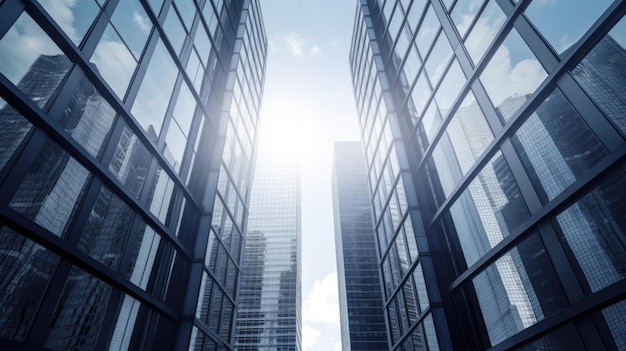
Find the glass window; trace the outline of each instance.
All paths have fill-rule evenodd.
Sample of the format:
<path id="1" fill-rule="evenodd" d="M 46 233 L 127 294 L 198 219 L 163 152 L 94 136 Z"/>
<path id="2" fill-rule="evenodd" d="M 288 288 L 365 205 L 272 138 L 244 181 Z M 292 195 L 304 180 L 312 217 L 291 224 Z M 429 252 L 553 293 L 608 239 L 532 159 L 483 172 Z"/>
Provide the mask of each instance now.
<path id="1" fill-rule="evenodd" d="M 493 135 L 478 104 L 470 90 L 469 94 L 455 113 L 434 150 L 432 157 L 435 163 L 444 193 L 447 199 L 458 183 L 492 141 Z"/>
<path id="2" fill-rule="evenodd" d="M 22 178 L 21 182 L 9 204 L 11 208 L 58 236 L 63 237 L 71 223 L 92 175 L 82 165 L 63 150 L 60 146 L 48 139 L 42 147 L 37 156 Z"/>
<path id="3" fill-rule="evenodd" d="M 90 62 L 96 65 L 98 71 L 120 99 L 124 98 L 127 88 L 137 66 L 135 59 L 113 27 L 109 24 L 106 29 L 91 58 Z"/>
<path id="4" fill-rule="evenodd" d="M 441 116 L 445 116 L 453 104 L 466 81 L 465 76 L 457 60 L 455 59 L 449 69 L 435 94 L 435 99 L 440 112 Z"/>
<path id="5" fill-rule="evenodd" d="M 544 203 L 555 197 L 604 157 L 607 153 L 600 142 L 559 90 L 558 89 L 546 99 L 520 128 L 512 138 L 512 142 L 520 156 L 521 160 L 538 192 L 540 197 Z"/>
<path id="6" fill-rule="evenodd" d="M 200 53 L 200 57 L 204 65 L 206 66 L 208 61 L 209 56 L 211 53 L 212 45 L 206 32 L 203 27 L 199 27 L 196 33 L 194 40 L 194 45 L 198 53 Z"/>
<path id="7" fill-rule="evenodd" d="M 403 68 L 406 80 L 410 84 L 412 83 L 420 68 L 421 61 L 417 52 L 414 46 L 411 46 L 409 53 L 404 63 L 404 67 Z"/>
<path id="8" fill-rule="evenodd" d="M 144 222 L 142 222 L 135 242 L 128 245 L 132 245 L 132 252 L 128 270 L 126 276 L 132 283 L 144 290 L 146 289 L 153 269 L 157 252 L 158 251 L 161 238 L 151 227 Z"/>
<path id="9" fill-rule="evenodd" d="M 560 238 L 578 264 L 592 292 L 600 290 L 626 277 L 626 234 L 626 204 L 623 200 L 626 196 L 626 177 L 623 171 L 618 171 L 610 176 L 601 184 L 556 217 L 556 224 L 560 230 Z"/>
<path id="10" fill-rule="evenodd" d="M 421 268 L 421 261 L 415 268 L 412 274 L 413 280 L 415 284 L 415 290 L 417 294 L 420 310 L 423 311 L 429 306 L 429 300 L 426 288 L 425 280 L 423 275 L 422 266 Z"/>
<path id="11" fill-rule="evenodd" d="M 425 57 L 428 52 L 430 47 L 438 32 L 440 27 L 440 23 L 431 5 L 429 7 L 422 23 L 417 34 L 415 41 L 416 44 L 422 57 Z"/>
<path id="12" fill-rule="evenodd" d="M 25 340 L 29 328 L 34 319 L 36 313 L 59 259 L 57 255 L 7 227 L 0 227 L 0 309 L 2 313 L 0 320 L 0 337 L 20 341 Z"/>
<path id="13" fill-rule="evenodd" d="M 626 325 L 626 300 L 621 301 L 602 310 L 602 316 L 613 338 L 612 340 L 605 340 L 605 344 L 613 346 L 612 348 L 621 351 L 626 350 L 626 328 L 623 327 Z M 603 330 L 606 327 L 602 326 Z"/>
<path id="14" fill-rule="evenodd" d="M 519 189 L 507 164 L 501 152 L 498 151 L 450 208 L 451 213 L 461 247 L 468 266 L 472 265 L 505 237 L 529 216 L 528 211 L 520 194 Z"/>
<path id="15" fill-rule="evenodd" d="M 123 293 L 123 298 L 120 302 L 114 318 L 115 324 L 111 338 L 110 336 L 109 345 L 104 349 L 114 351 L 115 350 L 121 351 L 130 349 L 130 343 L 136 327 L 143 327 L 141 317 L 139 324 L 137 321 L 140 309 L 142 307 L 139 301 Z"/>
<path id="16" fill-rule="evenodd" d="M 546 72 L 529 48 L 514 28 L 513 28 L 502 44 L 491 59 L 480 77 L 482 83 L 490 98 L 493 105 L 506 122 L 523 104 L 544 80 L 547 76 Z"/>
<path id="17" fill-rule="evenodd" d="M 28 121 L 18 112 L 9 105 L 0 97 L 0 123 L 2 124 L 2 128 L 0 128 L 0 172 L 3 169 L 9 160 L 14 154 L 28 134 L 32 129 L 32 124 Z"/>
<path id="18" fill-rule="evenodd" d="M 126 44 L 136 59 L 139 60 L 149 34 L 152 28 L 152 23 L 145 12 L 138 0 L 125 0 L 119 2 L 111 18 L 111 22 Z"/>
<path id="19" fill-rule="evenodd" d="M 94 87 L 85 76 L 83 78 L 63 111 L 60 122 L 64 130 L 70 134 L 89 154 L 98 159 L 104 150 L 104 144 L 110 134 L 115 117 L 116 112 Z"/>
<path id="20" fill-rule="evenodd" d="M 433 86 L 437 85 L 444 73 L 453 55 L 453 52 L 451 47 L 444 32 L 442 30 L 425 64 L 425 68 L 428 75 Z"/>
<path id="21" fill-rule="evenodd" d="M 186 37 L 186 33 L 180 20 L 178 16 L 175 11 L 168 11 L 166 19 L 163 25 L 165 33 L 176 53 L 180 53 Z"/>
<path id="22" fill-rule="evenodd" d="M 133 218 L 133 212 L 129 206 L 111 192 L 110 190 L 103 186 L 96 200 L 83 230 L 78 246 L 83 251 L 107 267 L 116 270 L 119 266 L 121 259 L 123 249 L 125 245 Z"/>
<path id="23" fill-rule="evenodd" d="M 608 7 L 614 0 L 597 0 L 593 1 L 579 0 L 563 0 L 549 1 L 533 0 L 524 11 L 525 14 L 549 43 L 559 54 L 563 54 L 566 50 L 576 43 Z"/>
<path id="24" fill-rule="evenodd" d="M 173 111 L 173 115 L 185 136 L 189 136 L 189 131 L 193 117 L 196 105 L 196 101 L 189 88 L 184 81 L 181 86 L 175 106 Z"/>
<path id="25" fill-rule="evenodd" d="M 193 0 L 175 0 L 174 2 L 177 9 L 184 23 L 188 30 L 190 30 L 194 19 L 195 13 L 195 8 Z"/>
<path id="26" fill-rule="evenodd" d="M 103 322 L 111 290 L 111 286 L 96 278 L 90 274 L 76 267 L 72 267 L 49 326 L 43 343 L 44 347 L 54 350 L 96 349 L 98 336 Z"/>
<path id="27" fill-rule="evenodd" d="M 544 246 L 537 234 L 533 234 L 489 266 L 472 280 L 474 291 L 480 307 L 491 344 L 496 345 L 507 338 L 564 308 L 568 303 Z"/>
<path id="28" fill-rule="evenodd" d="M 164 0 L 147 0 L 148 3 L 152 9 L 154 13 L 158 16 L 162 7 L 163 1 Z"/>
<path id="29" fill-rule="evenodd" d="M 514 349 L 518 351 L 556 350 L 588 350 L 583 346 L 584 344 L 574 324 L 567 324 L 519 348 Z"/>
<path id="30" fill-rule="evenodd" d="M 188 76 L 191 81 L 196 92 L 200 92 L 203 78 L 205 72 L 199 57 L 195 49 L 192 49 L 185 70 Z"/>
<path id="31" fill-rule="evenodd" d="M 128 192 L 137 199 L 139 198 L 153 157 L 150 153 L 137 137 L 129 128 L 125 126 L 113 156 L 109 165 L 108 169 L 125 187 Z"/>
<path id="32" fill-rule="evenodd" d="M 415 84 L 411 93 L 411 99 L 408 103 L 409 111 L 413 117 L 414 121 L 418 121 L 431 95 L 431 90 L 425 74 L 423 70 Z"/>
<path id="33" fill-rule="evenodd" d="M 24 11 L 0 41 L 0 72 L 36 103 L 40 108 L 44 108 L 46 104 L 66 75 L 72 65 L 70 61 L 40 27 Z"/>
<path id="34" fill-rule="evenodd" d="M 506 20 L 506 16 L 501 9 L 495 0 L 490 0 L 479 17 L 465 41 L 465 45 L 468 52 L 474 63 L 478 63 Z"/>
<path id="35" fill-rule="evenodd" d="M 593 50 L 572 70 L 572 75 L 585 91 L 618 128 L 622 133 L 626 135 L 626 98 L 626 21 L 624 17 L 605 37 L 601 39 Z"/>
<path id="36" fill-rule="evenodd" d="M 158 136 L 160 132 L 162 123 L 178 73 L 178 70 L 165 46 L 161 40 L 159 40 L 148 65 L 145 76 L 142 82 L 135 100 L 131 111 L 134 116 L 147 133 L 150 138 Z"/>
<path id="37" fill-rule="evenodd" d="M 79 45 L 98 14 L 100 10 L 99 6 L 94 0 L 80 1 L 66 1 L 44 0 L 37 0 L 75 45 Z"/>
<path id="38" fill-rule="evenodd" d="M 172 200 L 175 187 L 174 183 L 165 171 L 159 166 L 157 166 L 156 176 L 152 188 L 149 193 L 146 203 L 150 210 L 161 222 L 165 223 L 166 216 L 168 215 L 171 205 L 170 200 Z"/>
<path id="39" fill-rule="evenodd" d="M 485 0 L 472 0 L 468 1 L 457 1 L 453 10 L 451 14 L 451 18 L 455 25 L 461 37 L 465 36 L 468 30 L 482 6 L 485 2 Z"/>
<path id="40" fill-rule="evenodd" d="M 181 130 L 176 122 L 173 118 L 168 128 L 167 134 L 165 140 L 164 152 L 165 158 L 176 171 L 179 171 L 182 162 L 183 156 L 187 143 L 187 139 Z"/>

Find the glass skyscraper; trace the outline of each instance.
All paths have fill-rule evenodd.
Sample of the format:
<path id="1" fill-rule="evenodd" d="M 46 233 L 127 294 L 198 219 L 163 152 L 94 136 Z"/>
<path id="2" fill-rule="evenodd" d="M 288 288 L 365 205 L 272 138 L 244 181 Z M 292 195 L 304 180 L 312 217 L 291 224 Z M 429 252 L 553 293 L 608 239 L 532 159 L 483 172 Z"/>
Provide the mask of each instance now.
<path id="1" fill-rule="evenodd" d="M 295 117 L 264 112 L 259 134 L 258 153 L 251 196 L 248 225 L 243 254 L 241 281 L 239 291 L 239 307 L 237 312 L 235 346 L 238 351 L 302 351 L 301 320 L 301 206 L 300 157 L 297 135 L 298 124 Z M 277 135 L 280 130 L 284 135 Z"/>
<path id="2" fill-rule="evenodd" d="M 2 0 L 0 8 L 0 349 L 15 350 L 232 350 L 237 281 L 241 270 L 241 257 L 264 76 L 267 42 L 258 0 L 126 0 L 42 1 Z"/>
<path id="3" fill-rule="evenodd" d="M 357 7 L 350 60 L 362 140 L 365 149 L 388 329 L 393 350 L 626 350 L 626 135 L 626 3 L 622 1 L 458 0 L 360 0 Z"/>
<path id="4" fill-rule="evenodd" d="M 351 142 L 335 142 L 334 147 L 333 174 L 332 182 L 333 190 L 333 209 L 335 229 L 335 246 L 337 254 L 337 268 L 342 345 L 342 351 L 376 350 L 383 351 L 388 349 L 388 342 L 383 311 L 380 273 L 371 213 L 371 197 L 368 181 L 366 164 L 362 144 L 358 141 Z"/>

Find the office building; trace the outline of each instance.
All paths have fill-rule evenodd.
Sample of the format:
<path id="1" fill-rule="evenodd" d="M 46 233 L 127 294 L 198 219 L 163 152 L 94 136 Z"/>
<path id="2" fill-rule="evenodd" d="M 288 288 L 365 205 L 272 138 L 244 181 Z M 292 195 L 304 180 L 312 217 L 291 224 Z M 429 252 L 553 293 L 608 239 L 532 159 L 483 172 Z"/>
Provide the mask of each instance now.
<path id="1" fill-rule="evenodd" d="M 335 246 L 336 250 L 342 351 L 373 350 L 389 350 L 383 310 L 380 274 L 371 211 L 371 199 L 365 158 L 361 141 L 352 142 L 335 142 L 334 147 L 333 174 L 332 182 L 333 192 L 333 209 L 335 229 Z"/>
<path id="2" fill-rule="evenodd" d="M 293 116 L 264 112 L 259 134 L 258 153 L 250 202 L 248 228 L 245 241 L 236 325 L 235 348 L 241 351 L 273 350 L 290 351 L 302 351 L 301 320 L 301 206 L 300 157 L 297 132 L 298 123 Z"/>
<path id="3" fill-rule="evenodd" d="M 626 348 L 626 206 L 626 127 L 624 115 L 626 96 L 626 5 L 623 1 L 457 0 L 360 0 L 357 6 L 350 59 L 359 123 L 367 161 L 371 201 L 384 289 L 383 300 L 392 350 L 622 350 Z"/>
<path id="4" fill-rule="evenodd" d="M 0 8 L 0 350 L 232 350 L 237 283 L 246 221 L 256 135 L 264 78 L 267 42 L 258 0 L 116 0 L 50 1 L 2 0 Z"/>

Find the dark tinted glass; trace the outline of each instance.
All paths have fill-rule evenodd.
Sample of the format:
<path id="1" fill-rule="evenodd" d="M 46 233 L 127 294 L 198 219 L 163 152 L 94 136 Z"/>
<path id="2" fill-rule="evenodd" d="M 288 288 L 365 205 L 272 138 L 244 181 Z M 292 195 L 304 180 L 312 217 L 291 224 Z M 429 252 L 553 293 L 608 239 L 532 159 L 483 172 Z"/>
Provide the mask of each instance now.
<path id="1" fill-rule="evenodd" d="M 0 128 L 0 172 L 3 169 L 9 160 L 14 154 L 25 138 L 32 129 L 32 124 L 28 121 L 18 112 L 0 98 L 0 123 L 2 124 L 2 128 Z"/>

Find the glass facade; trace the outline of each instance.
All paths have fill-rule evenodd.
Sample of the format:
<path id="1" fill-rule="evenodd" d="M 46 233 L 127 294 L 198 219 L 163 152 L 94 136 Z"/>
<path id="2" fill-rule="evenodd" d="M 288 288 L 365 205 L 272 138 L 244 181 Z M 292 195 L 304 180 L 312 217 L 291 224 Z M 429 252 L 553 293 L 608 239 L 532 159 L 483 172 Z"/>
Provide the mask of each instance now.
<path id="1" fill-rule="evenodd" d="M 0 2 L 0 250 L 0 349 L 42 348 L 53 350 L 232 350 L 236 290 L 248 207 L 250 177 L 264 78 L 267 42 L 258 0 L 136 0 L 38 1 L 6 0 Z"/>
<path id="2" fill-rule="evenodd" d="M 624 117 L 626 83 L 626 3 L 611 1 L 405 0 L 360 0 L 356 12 L 350 59 L 355 97 L 367 167 L 383 287 L 387 329 L 393 350 L 563 350 L 567 349 L 624 350 L 623 320 L 626 283 L 624 275 L 626 224 L 624 218 L 626 137 Z"/>
<path id="3" fill-rule="evenodd" d="M 235 346 L 237 350 L 248 351 L 267 350 L 302 351 L 301 286 L 301 209 L 300 154 L 295 136 L 276 136 L 276 131 L 297 132 L 296 117 L 268 112 L 264 112 L 262 126 L 259 133 L 258 155 L 255 166 L 254 183 L 251 193 L 249 216 L 243 256 L 235 334 Z"/>
<path id="4" fill-rule="evenodd" d="M 372 350 L 388 350 L 388 344 L 382 305 L 382 294 L 375 235 L 371 218 L 370 194 L 363 148 L 359 141 L 353 142 L 336 142 L 334 146 L 333 181 L 333 202 L 335 229 L 335 246 L 337 254 L 337 267 L 342 343 L 342 351 Z"/>

